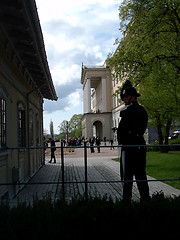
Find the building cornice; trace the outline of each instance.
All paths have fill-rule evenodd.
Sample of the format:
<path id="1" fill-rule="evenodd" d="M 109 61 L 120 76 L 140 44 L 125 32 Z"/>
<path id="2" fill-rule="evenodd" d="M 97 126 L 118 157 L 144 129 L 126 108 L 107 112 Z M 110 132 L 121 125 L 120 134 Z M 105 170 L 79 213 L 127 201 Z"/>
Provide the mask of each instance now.
<path id="1" fill-rule="evenodd" d="M 6 41 L 6 46 L 10 46 L 13 52 L 17 63 L 20 67 L 22 71 L 26 73 L 33 84 L 33 88 L 36 88 L 41 94 L 44 98 L 52 100 L 57 100 L 57 95 L 53 83 L 50 71 L 48 64 L 47 57 L 44 44 L 43 36 L 37 11 L 35 0 L 0 0 L 0 29 L 5 37 Z"/>

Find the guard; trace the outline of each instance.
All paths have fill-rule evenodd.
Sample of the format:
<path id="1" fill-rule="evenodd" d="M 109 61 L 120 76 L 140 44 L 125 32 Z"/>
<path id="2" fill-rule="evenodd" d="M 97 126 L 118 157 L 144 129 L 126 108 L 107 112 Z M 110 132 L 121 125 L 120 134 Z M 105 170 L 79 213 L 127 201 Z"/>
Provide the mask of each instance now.
<path id="1" fill-rule="evenodd" d="M 136 90 L 131 84 L 130 81 L 127 80 L 123 86 L 120 95 L 121 98 L 124 102 L 127 107 L 119 113 L 121 118 L 117 131 L 118 144 L 122 145 L 121 158 L 121 162 L 120 166 L 121 170 L 121 177 L 124 182 L 123 185 L 123 200 L 130 202 L 132 197 L 133 175 L 137 181 L 137 185 L 140 195 L 140 200 L 145 201 L 149 199 L 149 187 L 147 181 L 146 170 L 146 144 L 143 136 L 147 127 L 148 119 L 148 115 L 146 109 L 138 103 L 137 99 L 140 95 Z"/>

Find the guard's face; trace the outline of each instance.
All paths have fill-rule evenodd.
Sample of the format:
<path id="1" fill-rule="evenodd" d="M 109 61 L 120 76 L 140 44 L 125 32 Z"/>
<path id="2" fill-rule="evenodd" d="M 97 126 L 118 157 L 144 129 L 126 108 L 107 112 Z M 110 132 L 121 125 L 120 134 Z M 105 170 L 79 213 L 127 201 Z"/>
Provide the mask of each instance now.
<path id="1" fill-rule="evenodd" d="M 122 100 L 124 101 L 125 105 L 129 105 L 131 102 L 132 96 L 130 95 L 124 95 Z"/>
<path id="2" fill-rule="evenodd" d="M 135 96 L 129 95 L 125 95 L 122 100 L 124 101 L 125 105 L 130 105 L 132 103 L 137 101 L 137 97 Z"/>

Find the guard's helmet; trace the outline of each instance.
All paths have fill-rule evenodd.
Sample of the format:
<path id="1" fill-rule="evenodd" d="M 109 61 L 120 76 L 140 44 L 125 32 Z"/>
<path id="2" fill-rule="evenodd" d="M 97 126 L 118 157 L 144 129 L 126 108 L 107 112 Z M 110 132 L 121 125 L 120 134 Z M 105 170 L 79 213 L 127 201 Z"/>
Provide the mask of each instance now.
<path id="1" fill-rule="evenodd" d="M 120 96 L 123 101 L 123 97 L 128 95 L 133 96 L 139 97 L 140 95 L 141 94 L 137 93 L 136 89 L 133 87 L 132 86 L 129 80 L 127 80 L 124 84 L 121 90 L 120 95 Z"/>

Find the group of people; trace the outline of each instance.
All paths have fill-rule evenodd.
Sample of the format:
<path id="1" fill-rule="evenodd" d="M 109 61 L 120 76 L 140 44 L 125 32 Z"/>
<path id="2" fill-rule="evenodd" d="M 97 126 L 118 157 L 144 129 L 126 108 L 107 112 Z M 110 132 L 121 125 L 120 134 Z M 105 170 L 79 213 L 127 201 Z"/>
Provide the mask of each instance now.
<path id="1" fill-rule="evenodd" d="M 147 127 L 148 120 L 148 116 L 147 112 L 143 106 L 139 104 L 137 99 L 140 95 L 132 85 L 129 81 L 126 81 L 121 90 L 120 95 L 122 100 L 125 104 L 126 108 L 120 112 L 120 120 L 119 125 L 117 129 L 117 133 L 118 145 L 121 145 L 120 170 L 121 177 L 123 184 L 123 200 L 129 202 L 130 202 L 132 197 L 133 177 L 134 175 L 136 180 L 138 189 L 140 194 L 140 201 L 146 201 L 150 199 L 148 181 L 147 183 L 146 166 L 146 144 L 143 136 Z M 94 153 L 94 144 L 96 144 L 97 150 L 100 154 L 100 148 L 101 142 L 99 136 L 95 137 L 92 137 L 88 140 L 87 138 L 85 141 L 89 142 L 90 148 L 91 153 Z M 54 158 L 54 163 L 56 163 L 55 152 L 56 148 L 54 139 L 49 139 L 51 146 L 51 158 L 49 162 L 51 163 Z M 113 147 L 113 141 L 111 141 L 111 147 Z"/>
<path id="2" fill-rule="evenodd" d="M 95 137 L 91 137 L 89 140 L 90 149 L 91 153 L 94 153 L 95 152 L 94 148 L 94 144 L 96 144 L 98 153 L 100 153 L 100 149 L 101 141 L 98 135 L 95 139 Z"/>

